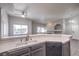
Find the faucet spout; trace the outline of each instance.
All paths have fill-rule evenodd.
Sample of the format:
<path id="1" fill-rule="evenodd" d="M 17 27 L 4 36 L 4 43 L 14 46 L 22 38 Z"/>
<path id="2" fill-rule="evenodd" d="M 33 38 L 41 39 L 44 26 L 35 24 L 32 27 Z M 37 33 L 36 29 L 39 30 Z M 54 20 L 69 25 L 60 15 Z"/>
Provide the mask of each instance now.
<path id="1" fill-rule="evenodd" d="M 29 41 L 29 35 L 26 36 L 26 41 Z"/>
<path id="2" fill-rule="evenodd" d="M 32 39 L 28 34 L 26 37 L 26 41 L 32 40 Z"/>

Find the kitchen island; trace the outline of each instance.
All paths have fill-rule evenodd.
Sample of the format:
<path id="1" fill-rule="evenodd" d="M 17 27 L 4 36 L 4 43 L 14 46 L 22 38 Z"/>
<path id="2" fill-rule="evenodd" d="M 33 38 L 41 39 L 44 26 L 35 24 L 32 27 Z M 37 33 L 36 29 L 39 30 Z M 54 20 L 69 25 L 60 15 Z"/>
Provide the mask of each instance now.
<path id="1" fill-rule="evenodd" d="M 21 42 L 20 41 L 20 40 L 24 40 L 25 36 L 18 40 L 16 39 L 12 40 L 14 39 L 10 38 L 9 39 L 8 41 L 8 37 L 6 41 L 4 40 L 1 41 L 5 43 L 3 44 L 2 42 L 2 45 L 0 47 L 0 55 L 15 56 L 69 56 L 70 54 L 70 40 L 72 36 L 71 35 L 57 34 L 39 34 L 37 35 L 29 35 L 29 37 L 33 40 L 27 43 L 25 41 Z"/>

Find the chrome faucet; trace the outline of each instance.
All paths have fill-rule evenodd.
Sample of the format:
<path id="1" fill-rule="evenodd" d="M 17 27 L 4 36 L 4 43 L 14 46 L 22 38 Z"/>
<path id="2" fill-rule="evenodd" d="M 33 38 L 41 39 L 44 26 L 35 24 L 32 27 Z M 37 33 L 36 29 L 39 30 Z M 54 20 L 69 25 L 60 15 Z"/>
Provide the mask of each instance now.
<path id="1" fill-rule="evenodd" d="M 29 35 L 27 35 L 26 40 L 27 41 L 29 41 Z"/>
<path id="2" fill-rule="evenodd" d="M 32 40 L 32 39 L 28 34 L 25 39 L 26 42 Z M 23 39 L 19 40 L 22 42 L 20 43 L 23 43 Z"/>
<path id="3" fill-rule="evenodd" d="M 26 41 L 32 40 L 32 38 L 28 35 L 27 34 Z"/>

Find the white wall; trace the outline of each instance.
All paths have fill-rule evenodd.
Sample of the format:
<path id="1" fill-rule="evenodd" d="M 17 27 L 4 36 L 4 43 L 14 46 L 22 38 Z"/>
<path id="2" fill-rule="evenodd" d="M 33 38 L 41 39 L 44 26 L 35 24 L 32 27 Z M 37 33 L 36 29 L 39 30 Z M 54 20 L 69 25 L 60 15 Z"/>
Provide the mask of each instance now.
<path id="1" fill-rule="evenodd" d="M 34 21 L 32 21 L 32 34 L 37 34 L 37 28 L 38 26 L 45 27 L 47 26 L 44 24 L 39 23 Z"/>
<path id="2" fill-rule="evenodd" d="M 12 36 L 13 34 L 13 24 L 22 24 L 26 25 L 24 24 L 28 25 L 29 29 L 29 34 L 37 34 L 37 27 L 39 26 L 46 27 L 46 25 L 44 24 L 39 23 L 26 18 L 26 19 L 21 17 L 11 16 L 9 16 L 9 21 L 8 19 L 9 27 L 9 35 Z"/>
<path id="3" fill-rule="evenodd" d="M 8 36 L 8 16 L 4 8 L 2 8 L 1 11 L 1 36 Z"/>
<path id="4" fill-rule="evenodd" d="M 65 34 L 68 34 L 73 35 L 74 38 L 79 38 L 79 16 L 77 16 L 72 18 L 66 19 L 65 20 Z"/>

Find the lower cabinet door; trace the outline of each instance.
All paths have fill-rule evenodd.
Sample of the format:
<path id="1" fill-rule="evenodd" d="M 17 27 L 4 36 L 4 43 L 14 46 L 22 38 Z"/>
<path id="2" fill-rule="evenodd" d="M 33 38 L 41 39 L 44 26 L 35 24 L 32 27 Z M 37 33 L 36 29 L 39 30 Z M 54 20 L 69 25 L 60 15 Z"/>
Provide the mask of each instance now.
<path id="1" fill-rule="evenodd" d="M 21 47 L 23 48 L 18 48 L 8 51 L 8 56 L 19 56 L 29 53 L 29 50 L 31 50 L 27 47 Z"/>
<path id="2" fill-rule="evenodd" d="M 39 49 L 38 49 L 34 51 L 32 51 L 31 56 L 44 56 L 43 49 L 41 48 Z"/>
<path id="3" fill-rule="evenodd" d="M 49 56 L 62 56 L 62 45 L 61 45 L 58 43 L 49 43 L 47 47 L 46 48 L 46 55 Z"/>
<path id="4" fill-rule="evenodd" d="M 62 45 L 62 55 L 65 56 L 70 56 L 70 42 L 66 42 L 66 43 Z"/>

